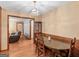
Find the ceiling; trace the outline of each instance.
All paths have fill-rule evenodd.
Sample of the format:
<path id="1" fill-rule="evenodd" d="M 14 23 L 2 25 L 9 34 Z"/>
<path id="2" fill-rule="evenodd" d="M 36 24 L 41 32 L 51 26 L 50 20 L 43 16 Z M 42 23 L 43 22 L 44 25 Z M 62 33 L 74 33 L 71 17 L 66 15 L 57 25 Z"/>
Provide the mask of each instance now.
<path id="1" fill-rule="evenodd" d="M 20 12 L 21 13 L 25 13 L 33 15 L 38 15 L 36 13 L 32 13 L 33 8 L 34 10 L 34 5 L 33 1 L 0 1 L 0 6 L 5 9 L 9 11 Z M 38 16 L 39 15 L 43 15 L 48 12 L 58 7 L 59 6 L 64 5 L 62 4 L 70 3 L 66 1 L 37 1 L 35 7 L 36 5 L 36 7 L 39 12 Z"/>

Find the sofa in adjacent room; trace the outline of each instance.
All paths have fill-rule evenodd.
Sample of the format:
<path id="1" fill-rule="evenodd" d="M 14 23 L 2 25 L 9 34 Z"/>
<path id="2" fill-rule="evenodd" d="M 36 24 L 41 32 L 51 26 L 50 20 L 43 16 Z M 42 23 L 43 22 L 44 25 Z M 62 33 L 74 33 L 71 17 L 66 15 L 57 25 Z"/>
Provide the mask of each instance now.
<path id="1" fill-rule="evenodd" d="M 19 31 L 20 32 L 11 33 L 10 37 L 9 38 L 9 43 L 13 43 L 18 41 L 20 38 L 21 32 Z"/>

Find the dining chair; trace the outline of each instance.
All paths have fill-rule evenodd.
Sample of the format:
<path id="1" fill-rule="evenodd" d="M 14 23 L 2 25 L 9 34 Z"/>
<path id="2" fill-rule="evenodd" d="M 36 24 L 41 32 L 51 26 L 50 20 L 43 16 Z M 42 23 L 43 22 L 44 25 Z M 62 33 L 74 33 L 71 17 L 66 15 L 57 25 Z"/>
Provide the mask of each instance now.
<path id="1" fill-rule="evenodd" d="M 52 57 L 61 57 L 60 52 L 60 50 L 52 49 Z"/>
<path id="2" fill-rule="evenodd" d="M 37 33 L 34 34 L 34 38 L 35 50 L 36 55 L 38 51 L 37 50 L 37 46 L 38 48 L 37 43 L 37 38 L 39 34 Z"/>
<path id="3" fill-rule="evenodd" d="M 73 40 L 71 40 L 71 42 L 69 52 L 68 56 L 70 57 L 73 56 L 73 51 L 75 48 L 76 38 L 75 36 Z"/>
<path id="4" fill-rule="evenodd" d="M 74 36 L 74 39 L 71 40 L 70 45 L 70 49 L 62 50 L 60 50 L 60 55 L 63 57 L 70 57 L 73 53 L 72 54 L 74 47 L 75 49 L 75 45 L 76 39 Z"/>
<path id="5" fill-rule="evenodd" d="M 37 43 L 37 37 L 35 37 L 36 42 L 35 43 L 35 53 L 37 53 L 37 46 L 38 48 Z"/>
<path id="6" fill-rule="evenodd" d="M 40 35 L 40 33 L 36 33 L 35 36 L 34 40 L 35 48 L 35 52 L 38 53 L 38 44 L 37 40 Z"/>
<path id="7" fill-rule="evenodd" d="M 45 46 L 45 57 L 52 57 L 52 52 L 51 54 L 52 51 L 53 50 Z"/>
<path id="8" fill-rule="evenodd" d="M 38 35 L 37 33 L 34 33 L 34 44 L 36 44 L 37 39 L 36 39 Z"/>
<path id="9" fill-rule="evenodd" d="M 38 56 L 43 57 L 45 56 L 45 48 L 43 39 L 41 35 L 40 34 L 37 38 L 37 46 Z"/>
<path id="10" fill-rule="evenodd" d="M 60 56 L 63 57 L 68 57 L 69 53 L 69 49 L 64 49 L 66 50 L 60 50 Z"/>

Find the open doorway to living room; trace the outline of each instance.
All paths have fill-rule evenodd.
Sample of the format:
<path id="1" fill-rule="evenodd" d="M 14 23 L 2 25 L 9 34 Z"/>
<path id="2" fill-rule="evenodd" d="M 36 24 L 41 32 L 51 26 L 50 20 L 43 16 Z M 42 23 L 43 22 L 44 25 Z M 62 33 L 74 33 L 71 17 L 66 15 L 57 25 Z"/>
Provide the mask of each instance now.
<path id="1" fill-rule="evenodd" d="M 30 18 L 19 17 L 13 16 L 9 16 L 8 20 L 9 18 L 9 42 L 8 40 L 9 44 L 8 42 L 9 48 L 9 56 L 32 56 L 36 55 L 34 54 L 34 50 L 35 50 L 33 46 L 33 35 L 34 37 L 33 32 L 34 31 L 33 24 L 34 20 Z M 24 51 L 30 52 L 32 53 L 27 53 Z"/>

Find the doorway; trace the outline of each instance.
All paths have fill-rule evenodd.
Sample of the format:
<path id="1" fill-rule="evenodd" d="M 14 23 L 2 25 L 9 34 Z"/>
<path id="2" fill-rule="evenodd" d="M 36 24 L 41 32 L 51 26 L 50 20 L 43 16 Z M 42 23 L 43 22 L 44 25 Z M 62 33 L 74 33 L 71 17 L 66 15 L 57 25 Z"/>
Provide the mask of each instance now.
<path id="1" fill-rule="evenodd" d="M 12 15 L 10 15 L 8 16 L 8 29 L 7 30 L 8 30 L 7 32 L 8 32 L 8 41 L 7 42 L 8 42 L 7 46 L 8 45 L 8 49 L 9 49 L 9 38 L 12 32 L 20 31 L 24 33 L 27 28 L 27 27 L 26 27 L 26 29 L 24 30 L 24 27 L 27 26 L 23 23 L 23 21 L 22 22 L 20 21 L 20 22 L 16 22 L 16 26 L 14 26 L 12 25 L 10 26 L 9 19 L 10 19 L 9 17 L 14 17 L 14 18 L 21 18 L 21 19 L 25 19 L 26 20 L 29 19 L 30 21 L 28 23 L 29 24 L 29 36 L 31 40 L 31 38 L 33 38 L 33 35 L 34 34 L 33 31 L 34 29 L 33 29 L 33 22 L 34 22 L 34 19 L 33 18 L 27 18 L 27 17 L 25 18 L 25 17 L 12 16 Z M 15 24 L 15 22 L 14 23 L 12 23 L 13 21 L 11 21 L 12 24 Z M 9 29 L 9 27 L 11 27 L 11 29 Z M 11 30 L 12 29 L 12 30 Z M 28 31 L 28 30 L 27 30 Z"/>

